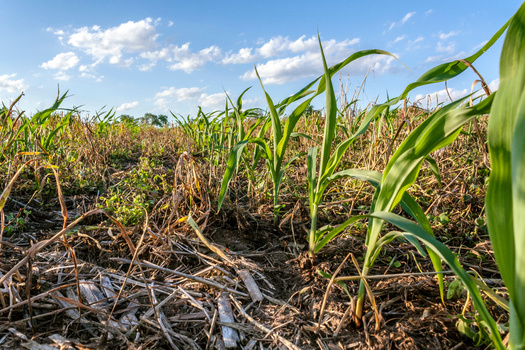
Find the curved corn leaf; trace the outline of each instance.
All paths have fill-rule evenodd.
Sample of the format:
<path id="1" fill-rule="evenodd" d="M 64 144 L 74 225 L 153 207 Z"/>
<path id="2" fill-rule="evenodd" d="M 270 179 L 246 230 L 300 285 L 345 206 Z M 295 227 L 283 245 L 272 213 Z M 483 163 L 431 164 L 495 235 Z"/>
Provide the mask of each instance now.
<path id="1" fill-rule="evenodd" d="M 525 288 L 525 181 L 525 58 L 523 54 L 525 47 L 525 4 L 523 4 L 511 21 L 503 47 L 500 62 L 500 84 L 493 106 L 488 128 L 488 139 L 492 170 L 490 175 L 486 198 L 486 208 L 488 229 L 500 273 L 508 289 L 510 300 L 510 336 L 509 349 L 525 349 L 525 300 L 522 295 Z"/>
<path id="2" fill-rule="evenodd" d="M 401 95 L 384 103 L 373 106 L 363 119 L 353 138 L 363 134 L 367 130 L 369 125 L 374 118 L 384 110 L 389 107 L 397 104 L 408 96 L 408 93 L 418 87 L 431 84 L 447 81 L 457 76 L 466 70 L 468 66 L 460 60 L 445 63 L 432 68 L 419 77 L 416 81 L 408 85 L 407 86 Z M 483 47 L 474 54 L 464 59 L 463 61 L 467 61 L 472 64 L 498 40 L 507 28 L 510 22 L 509 19 L 498 31 Z"/>
<path id="3" fill-rule="evenodd" d="M 388 212 L 373 212 L 370 216 L 383 221 L 387 221 L 407 232 L 399 232 L 399 234 L 406 238 L 410 236 L 416 238 L 425 244 L 426 247 L 431 249 L 444 261 L 445 261 L 454 272 L 461 280 L 469 292 L 476 309 L 490 330 L 490 337 L 497 349 L 505 349 L 496 323 L 488 311 L 485 305 L 475 282 L 471 276 L 462 268 L 454 253 L 446 246 L 415 223 L 394 213 Z"/>
<path id="4" fill-rule="evenodd" d="M 429 155 L 424 159 L 428 164 L 430 169 L 436 178 L 440 187 L 442 185 L 441 181 L 441 177 L 439 172 L 439 168 L 436 161 Z"/>
<path id="5" fill-rule="evenodd" d="M 267 159 L 271 164 L 273 156 L 271 150 L 268 145 L 263 139 L 259 138 L 252 138 L 240 142 L 235 145 L 230 152 L 226 167 L 225 173 L 221 184 L 221 188 L 219 193 L 218 206 L 218 210 L 220 210 L 227 190 L 232 177 L 242 156 L 244 150 L 248 143 L 252 143 L 256 144 L 262 151 L 261 156 Z M 275 176 L 275 171 L 270 167 L 270 171 L 273 179 Z"/>
<path id="6" fill-rule="evenodd" d="M 428 118 L 405 139 L 394 154 L 388 164 L 383 175 L 382 185 L 375 206 L 375 211 L 390 211 L 401 199 L 407 188 L 414 183 L 419 173 L 423 160 L 434 150 L 450 143 L 457 137 L 462 126 L 477 115 L 489 113 L 494 94 L 471 108 L 463 108 L 455 109 L 462 101 L 460 100 L 443 107 Z M 373 220 L 368 230 L 367 236 L 370 246 L 374 246 L 383 223 L 379 220 Z"/>
<path id="7" fill-rule="evenodd" d="M 229 183 L 240 160 L 244 149 L 248 143 L 248 141 L 241 141 L 233 147 L 230 153 L 227 163 L 226 168 L 221 187 L 219 194 L 218 203 L 218 211 L 221 208 Z"/>
<path id="8" fill-rule="evenodd" d="M 333 88 L 331 81 L 330 71 L 328 69 L 319 34 L 318 32 L 318 40 L 325 73 L 324 78 L 326 97 L 326 104 L 325 108 L 326 112 L 325 121 L 325 127 L 322 146 L 321 147 L 321 156 L 319 172 L 322 176 L 325 172 L 326 167 L 330 157 L 333 139 L 335 135 L 337 126 L 337 105 Z M 320 88 L 323 81 L 322 79 L 318 87 Z"/>

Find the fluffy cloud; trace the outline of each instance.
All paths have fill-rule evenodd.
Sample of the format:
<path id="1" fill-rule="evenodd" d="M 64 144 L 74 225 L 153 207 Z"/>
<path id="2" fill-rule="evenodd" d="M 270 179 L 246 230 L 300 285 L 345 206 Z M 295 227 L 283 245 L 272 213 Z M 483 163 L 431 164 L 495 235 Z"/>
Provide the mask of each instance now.
<path id="1" fill-rule="evenodd" d="M 425 95 L 421 94 L 416 95 L 415 99 L 417 101 L 425 98 L 429 98 L 431 102 L 429 103 L 449 103 L 450 101 L 449 94 L 453 101 L 463 97 L 469 93 L 468 89 L 458 90 L 453 88 L 449 88 L 447 94 L 447 89 L 444 89 L 430 93 Z"/>
<path id="2" fill-rule="evenodd" d="M 443 45 L 443 43 L 442 42 L 438 42 L 436 47 L 436 51 L 439 52 L 441 52 L 451 54 L 455 51 L 455 42 L 452 42 L 447 45 Z"/>
<path id="3" fill-rule="evenodd" d="M 408 20 L 416 14 L 416 12 L 409 12 L 398 22 L 394 22 L 390 24 L 389 30 L 390 30 L 397 26 L 401 26 L 405 24 Z"/>
<path id="4" fill-rule="evenodd" d="M 161 110 L 167 110 L 175 103 L 186 101 L 193 101 L 204 109 L 209 110 L 216 110 L 224 107 L 226 96 L 225 92 L 213 94 L 206 93 L 203 88 L 196 87 L 184 88 L 169 87 L 156 94 L 155 95 L 155 100 L 154 104 Z"/>
<path id="5" fill-rule="evenodd" d="M 24 79 L 12 79 L 17 75 L 15 74 L 3 74 L 5 75 L 0 75 L 0 91 L 5 91 L 9 93 L 19 93 L 27 89 L 28 88 L 24 83 Z"/>
<path id="6" fill-rule="evenodd" d="M 397 43 L 402 41 L 406 39 L 406 35 L 402 35 L 397 37 L 392 41 L 388 43 L 388 46 L 390 46 Z"/>
<path id="7" fill-rule="evenodd" d="M 156 98 L 175 98 L 178 102 L 186 100 L 193 100 L 197 98 L 203 94 L 203 89 L 198 87 L 184 88 L 177 88 L 171 87 L 160 92 L 155 95 Z"/>
<path id="8" fill-rule="evenodd" d="M 190 43 L 188 42 L 181 46 L 173 45 L 154 51 L 149 51 L 143 52 L 139 55 L 143 58 L 152 61 L 149 65 L 142 66 L 141 70 L 150 70 L 158 61 L 163 60 L 172 63 L 167 67 L 171 70 L 182 70 L 187 73 L 200 69 L 208 62 L 215 61 L 221 57 L 221 49 L 214 45 L 196 52 L 192 52 L 190 49 Z"/>
<path id="9" fill-rule="evenodd" d="M 459 34 L 461 32 L 459 31 L 451 31 L 448 33 L 444 33 L 440 32 L 439 35 L 440 40 L 444 40 L 448 39 L 448 38 Z"/>
<path id="10" fill-rule="evenodd" d="M 410 40 L 408 40 L 407 45 L 407 50 L 413 50 L 418 49 L 422 46 L 419 43 L 423 41 L 424 39 L 424 37 L 420 35 L 416 39 Z"/>
<path id="11" fill-rule="evenodd" d="M 313 36 L 309 38 L 302 36 L 296 40 L 291 40 L 287 37 L 278 36 L 272 38 L 266 42 L 262 43 L 260 47 L 256 48 L 242 48 L 237 53 L 226 55 L 221 62 L 224 64 L 232 64 L 249 63 L 273 57 L 277 57 L 292 53 L 299 53 L 303 52 L 312 53 L 319 53 L 319 46 L 317 37 Z M 323 47 L 326 52 L 342 51 L 349 52 L 349 47 L 357 44 L 360 40 L 358 37 L 351 39 L 347 39 L 341 42 L 336 42 L 335 40 L 323 41 Z"/>
<path id="12" fill-rule="evenodd" d="M 124 53 L 132 53 L 152 50 L 156 45 L 156 41 L 158 34 L 156 33 L 155 24 L 151 18 L 147 18 L 136 22 L 131 21 L 103 30 L 99 26 L 85 27 L 77 29 L 74 34 L 69 35 L 68 44 L 81 49 L 98 60 L 109 59 L 109 63 L 128 65 L 132 62 L 121 59 Z"/>
<path id="13" fill-rule="evenodd" d="M 169 70 L 182 70 L 187 73 L 191 73 L 192 71 L 201 69 L 207 62 L 211 62 L 221 57 L 221 51 L 217 46 L 212 46 L 195 53 L 188 53 L 181 57 L 176 57 L 175 60 L 176 62 L 169 66 Z"/>
<path id="14" fill-rule="evenodd" d="M 117 107 L 116 111 L 124 111 L 129 110 L 135 108 L 139 105 L 139 103 L 138 101 L 134 101 L 132 102 L 124 103 Z"/>
<path id="15" fill-rule="evenodd" d="M 50 69 L 67 70 L 72 68 L 76 66 L 80 61 L 76 54 L 72 52 L 68 52 L 66 53 L 61 53 L 57 55 L 51 60 L 47 62 L 41 64 L 41 67 L 45 69 Z"/>
<path id="16" fill-rule="evenodd" d="M 226 97 L 225 93 L 218 93 L 209 95 L 205 93 L 203 93 L 199 98 L 199 104 L 204 108 L 211 109 L 216 110 L 214 109 L 224 108 Z"/>
<path id="17" fill-rule="evenodd" d="M 271 60 L 263 64 L 256 66 L 264 84 L 281 84 L 302 78 L 313 77 L 321 75 L 323 71 L 321 54 L 317 53 L 307 53 L 302 55 L 286 58 Z M 344 68 L 344 72 L 353 75 L 364 75 L 370 67 L 378 74 L 383 73 L 392 67 L 393 58 L 388 56 L 377 55 L 363 57 Z M 339 62 L 345 59 L 352 51 L 343 52 L 338 50 L 330 49 L 330 45 L 327 45 L 325 52 L 329 61 Z M 256 79 L 255 71 L 251 70 L 244 73 L 240 79 L 247 80 Z"/>
<path id="18" fill-rule="evenodd" d="M 63 71 L 59 71 L 59 72 L 55 74 L 54 78 L 57 80 L 62 81 L 69 81 L 71 77 L 68 75 Z"/>
<path id="19" fill-rule="evenodd" d="M 243 48 L 236 53 L 227 55 L 222 61 L 223 64 L 236 64 L 254 62 L 272 58 L 263 63 L 257 65 L 257 68 L 263 81 L 268 84 L 281 84 L 301 78 L 314 76 L 322 73 L 322 60 L 319 51 L 319 46 L 317 37 L 313 36 L 309 38 L 302 36 L 295 40 L 291 40 L 287 37 L 277 36 L 265 42 L 261 42 L 259 48 Z M 322 42 L 324 51 L 329 61 L 341 61 L 348 57 L 353 51 L 352 46 L 357 44 L 361 40 L 358 38 L 344 40 L 339 42 L 333 39 Z M 248 80 L 256 79 L 256 74 L 252 69 L 242 74 L 241 79 Z"/>
<path id="20" fill-rule="evenodd" d="M 223 64 L 237 64 L 248 63 L 256 61 L 258 57 L 254 54 L 252 53 L 253 49 L 251 48 L 242 48 L 237 53 L 226 56 L 222 61 Z"/>

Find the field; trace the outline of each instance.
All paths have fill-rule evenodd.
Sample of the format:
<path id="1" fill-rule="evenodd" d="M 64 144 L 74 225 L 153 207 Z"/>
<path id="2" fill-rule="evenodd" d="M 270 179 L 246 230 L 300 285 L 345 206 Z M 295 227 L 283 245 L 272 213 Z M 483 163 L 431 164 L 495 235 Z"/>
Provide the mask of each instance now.
<path id="1" fill-rule="evenodd" d="M 525 62 L 520 54 L 524 41 L 525 6 L 480 51 L 465 59 L 443 64 L 424 73 L 399 96 L 383 103 L 358 107 L 359 92 L 336 91 L 338 71 L 365 55 L 390 53 L 379 50 L 360 51 L 333 67 L 324 66 L 326 73 L 282 102 L 273 101 L 261 82 L 260 90 L 267 102 L 265 109 L 243 109 L 242 95 L 234 101 L 227 96 L 225 110 L 207 114 L 201 111 L 170 125 L 165 117 L 150 115 L 139 120 L 109 112 L 85 119 L 75 110 L 62 109 L 68 95 L 59 93 L 51 108 L 29 115 L 16 109 L 19 99 L 1 109 L 1 180 L 0 299 L 0 344 L 3 348 L 60 349 L 130 348 L 135 349 L 208 349 L 219 348 L 268 349 L 417 349 L 523 348 L 525 341 L 525 306 L 519 292 L 525 288 L 523 212 L 525 205 L 522 175 L 525 170 L 524 103 Z M 409 93 L 418 86 L 446 81 L 475 66 L 475 62 L 499 37 L 504 38 L 499 92 L 491 92 L 478 72 L 480 93 L 438 106 L 428 106 L 426 101 L 410 101 Z M 314 110 L 310 104 L 318 94 L 327 98 L 324 110 Z"/>

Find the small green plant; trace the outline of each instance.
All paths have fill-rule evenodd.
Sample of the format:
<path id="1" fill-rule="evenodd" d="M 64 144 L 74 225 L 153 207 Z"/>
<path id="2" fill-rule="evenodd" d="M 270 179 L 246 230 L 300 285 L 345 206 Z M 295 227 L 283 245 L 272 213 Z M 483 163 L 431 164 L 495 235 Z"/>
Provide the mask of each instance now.
<path id="1" fill-rule="evenodd" d="M 99 208 L 108 210 L 115 215 L 115 218 L 124 225 L 129 226 L 138 224 L 144 217 L 145 213 L 149 211 L 153 206 L 155 202 L 154 198 L 159 197 L 162 193 L 166 193 L 170 191 L 170 187 L 163 176 L 155 175 L 154 170 L 155 162 L 146 158 L 141 158 L 138 166 L 133 170 L 117 184 L 109 188 L 107 192 L 100 199 Z"/>

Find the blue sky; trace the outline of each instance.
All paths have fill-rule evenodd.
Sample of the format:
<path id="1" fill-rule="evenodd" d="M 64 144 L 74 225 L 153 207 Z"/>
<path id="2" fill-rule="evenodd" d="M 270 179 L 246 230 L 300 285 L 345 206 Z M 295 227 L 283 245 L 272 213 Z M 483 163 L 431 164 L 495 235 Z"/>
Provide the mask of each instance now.
<path id="1" fill-rule="evenodd" d="M 487 1 L 317 1 L 131 1 L 11 1 L 3 0 L 0 26 L 2 54 L 0 58 L 0 101 L 7 105 L 23 91 L 25 95 L 18 106 L 29 114 L 52 105 L 59 86 L 61 92 L 69 91 L 69 96 L 62 107 L 82 106 L 83 115 L 90 116 L 101 110 L 117 109 L 117 115 L 124 114 L 140 117 L 146 113 L 195 115 L 199 105 L 208 112 L 225 107 L 225 91 L 234 99 L 247 88 L 253 86 L 244 97 L 246 107 L 266 107 L 261 88 L 254 74 L 254 65 L 258 68 L 266 89 L 275 102 L 294 93 L 323 72 L 316 35 L 318 29 L 329 65 L 340 62 L 355 51 L 367 49 L 382 49 L 394 53 L 410 70 L 391 58 L 379 55 L 369 56 L 353 63 L 333 79 L 337 91 L 341 80 L 351 96 L 369 72 L 361 99 L 363 106 L 370 101 L 384 102 L 387 92 L 391 98 L 401 93 L 404 87 L 430 68 L 443 62 L 471 55 L 500 28 L 521 5 L 519 0 Z M 501 40 L 473 64 L 492 87 L 497 89 L 499 56 L 502 44 Z M 454 99 L 469 93 L 476 76 L 469 71 L 448 83 L 449 92 Z M 411 103 L 429 94 L 445 100 L 444 83 L 417 89 L 409 95 Z M 316 108 L 323 108 L 323 99 L 316 99 Z"/>

